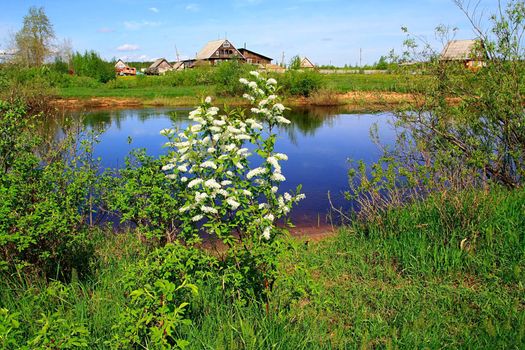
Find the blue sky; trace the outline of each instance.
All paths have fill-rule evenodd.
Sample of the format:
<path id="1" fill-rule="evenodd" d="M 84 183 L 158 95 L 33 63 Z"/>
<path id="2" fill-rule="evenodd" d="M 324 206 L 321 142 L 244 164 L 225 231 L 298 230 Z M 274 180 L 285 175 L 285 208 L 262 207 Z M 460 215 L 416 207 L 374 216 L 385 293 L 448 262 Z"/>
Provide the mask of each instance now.
<path id="1" fill-rule="evenodd" d="M 69 38 L 75 50 L 93 49 L 106 58 L 123 58 L 127 60 L 150 60 L 160 57 L 176 60 L 175 45 L 183 58 L 193 57 L 207 41 L 226 37 L 240 48 L 246 43 L 247 48 L 264 54 L 280 61 L 284 51 L 286 63 L 294 55 L 308 56 L 314 63 L 342 65 L 359 63 L 359 53 L 362 48 L 362 63 L 372 63 L 393 48 L 399 51 L 405 37 L 400 28 L 405 25 L 413 32 L 424 36 L 430 41 L 434 40 L 433 30 L 439 23 L 459 27 L 458 39 L 473 38 L 473 33 L 464 15 L 457 9 L 452 0 L 282 0 L 237 0 L 221 1 L 199 0 L 67 0 L 0 0 L 0 49 L 6 49 L 10 34 L 20 29 L 23 17 L 30 6 L 43 6 L 54 27 L 58 39 Z M 480 8 L 487 13 L 494 13 L 497 0 L 481 0 Z"/>

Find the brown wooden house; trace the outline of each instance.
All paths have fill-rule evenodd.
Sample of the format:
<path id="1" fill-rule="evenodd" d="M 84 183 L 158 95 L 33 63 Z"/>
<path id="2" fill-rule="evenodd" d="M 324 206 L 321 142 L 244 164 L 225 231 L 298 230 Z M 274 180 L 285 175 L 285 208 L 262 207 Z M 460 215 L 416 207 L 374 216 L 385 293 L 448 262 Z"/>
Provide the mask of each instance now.
<path id="1" fill-rule="evenodd" d="M 441 54 L 440 61 L 449 62 L 459 62 L 463 64 L 467 68 L 472 70 L 476 70 L 480 68 L 484 65 L 483 60 L 483 55 L 480 51 L 480 41 L 476 40 L 454 40 L 449 42 L 448 42 Z"/>
<path id="2" fill-rule="evenodd" d="M 220 62 L 229 60 L 234 59 L 239 59 L 245 61 L 244 56 L 236 49 L 232 43 L 225 39 L 220 40 L 211 41 L 206 44 L 197 55 L 195 65 L 199 61 L 207 62 L 214 65 Z"/>
<path id="3" fill-rule="evenodd" d="M 123 76 L 135 76 L 136 74 L 136 68 L 128 66 L 123 60 L 119 59 L 116 63 L 115 66 L 115 70 L 116 74 Z"/>
<path id="4" fill-rule="evenodd" d="M 240 48 L 238 51 L 243 55 L 246 60 L 247 63 L 252 64 L 266 65 L 271 64 L 272 58 L 263 55 L 247 49 L 245 48 Z"/>
<path id="5" fill-rule="evenodd" d="M 306 57 L 305 57 L 301 59 L 300 66 L 301 69 L 315 69 L 315 65 Z"/>
<path id="6" fill-rule="evenodd" d="M 164 58 L 159 58 L 151 65 L 147 68 L 146 73 L 146 74 L 151 75 L 163 75 L 167 72 L 173 70 L 173 66 Z"/>

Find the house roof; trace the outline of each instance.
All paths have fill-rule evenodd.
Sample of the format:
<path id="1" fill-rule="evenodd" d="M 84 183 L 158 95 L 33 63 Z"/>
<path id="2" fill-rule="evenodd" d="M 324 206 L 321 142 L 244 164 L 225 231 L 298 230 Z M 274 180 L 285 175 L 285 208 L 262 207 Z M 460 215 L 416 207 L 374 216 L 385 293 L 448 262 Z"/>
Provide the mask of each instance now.
<path id="1" fill-rule="evenodd" d="M 124 67 L 128 67 L 128 65 L 121 59 L 119 59 L 115 64 L 115 66 L 116 68 L 123 65 Z"/>
<path id="2" fill-rule="evenodd" d="M 302 68 L 315 68 L 315 66 L 307 57 L 303 57 L 305 58 L 302 58 L 300 66 Z"/>
<path id="3" fill-rule="evenodd" d="M 171 64 L 164 58 L 160 58 L 156 60 L 155 60 L 151 66 L 148 68 L 157 68 L 161 63 L 166 62 L 171 68 Z"/>
<path id="4" fill-rule="evenodd" d="M 233 44 L 226 39 L 220 39 L 222 40 L 217 40 L 208 42 L 201 50 L 197 55 L 196 59 L 199 60 L 204 60 L 212 58 L 212 57 L 219 48 L 226 42 L 230 44 L 232 48 L 236 51 L 242 56 L 242 54 L 235 48 Z"/>
<path id="5" fill-rule="evenodd" d="M 443 60 L 464 60 L 471 59 L 474 51 L 479 41 L 475 40 L 453 40 L 448 43 L 442 52 L 440 59 Z"/>
<path id="6" fill-rule="evenodd" d="M 274 59 L 269 57 L 253 51 L 245 48 L 240 48 L 238 51 L 242 54 L 244 55 L 244 52 L 246 52 L 250 53 L 254 55 L 256 55 L 269 60 L 271 61 Z"/>

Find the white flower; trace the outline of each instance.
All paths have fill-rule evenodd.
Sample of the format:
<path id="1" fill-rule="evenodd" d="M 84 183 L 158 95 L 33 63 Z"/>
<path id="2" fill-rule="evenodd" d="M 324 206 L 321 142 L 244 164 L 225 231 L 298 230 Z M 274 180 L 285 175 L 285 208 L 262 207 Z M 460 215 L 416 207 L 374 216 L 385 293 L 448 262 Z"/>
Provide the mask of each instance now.
<path id="1" fill-rule="evenodd" d="M 221 182 L 222 187 L 223 186 L 227 186 L 232 184 L 232 181 L 228 180 L 225 180 Z"/>
<path id="2" fill-rule="evenodd" d="M 278 103 L 274 105 L 273 108 L 278 111 L 281 112 L 283 112 L 285 109 L 284 105 L 280 103 Z"/>
<path id="3" fill-rule="evenodd" d="M 284 194 L 284 198 L 286 201 L 290 201 L 292 198 L 292 196 L 287 192 L 285 193 Z"/>
<path id="4" fill-rule="evenodd" d="M 284 161 L 288 160 L 288 156 L 286 154 L 280 153 L 275 153 L 274 156 L 276 158 L 279 160 L 284 160 Z"/>
<path id="5" fill-rule="evenodd" d="M 183 177 L 179 180 L 181 180 L 182 183 L 183 181 L 183 183 L 188 181 L 188 178 L 187 177 Z"/>
<path id="6" fill-rule="evenodd" d="M 252 96 L 246 93 L 244 95 L 243 93 L 243 98 L 247 99 L 248 100 L 253 102 L 254 100 L 255 102 L 255 98 Z"/>
<path id="7" fill-rule="evenodd" d="M 277 81 L 273 78 L 271 78 L 267 80 L 267 84 L 270 85 L 276 85 L 277 83 Z"/>
<path id="8" fill-rule="evenodd" d="M 302 200 L 306 198 L 306 195 L 302 193 L 300 194 L 299 194 L 295 197 L 297 201 Z"/>
<path id="9" fill-rule="evenodd" d="M 198 132 L 202 129 L 202 125 L 198 124 L 194 125 L 193 124 L 190 128 L 190 131 L 193 132 Z"/>
<path id="10" fill-rule="evenodd" d="M 221 185 L 214 179 L 209 179 L 204 183 L 204 187 L 205 186 L 209 188 L 216 189 L 220 189 L 221 187 Z"/>
<path id="11" fill-rule="evenodd" d="M 168 164 L 167 164 L 162 167 L 163 172 L 164 171 L 168 171 L 174 168 L 175 167 L 174 164 L 170 164 L 172 163 Z"/>
<path id="12" fill-rule="evenodd" d="M 246 176 L 248 180 L 256 176 L 262 175 L 263 174 L 267 172 L 267 170 L 266 168 L 258 167 L 249 171 Z"/>
<path id="13" fill-rule="evenodd" d="M 234 137 L 237 140 L 249 140 L 252 138 L 248 135 L 244 134 L 239 134 Z"/>
<path id="14" fill-rule="evenodd" d="M 189 205 L 187 206 L 181 207 L 179 210 L 180 213 L 183 213 L 191 209 L 191 206 Z"/>
<path id="15" fill-rule="evenodd" d="M 264 107 L 269 102 L 268 99 L 264 99 L 260 101 L 259 104 L 260 107 Z"/>
<path id="16" fill-rule="evenodd" d="M 240 162 L 238 162 L 234 164 L 237 168 L 241 170 L 245 168 L 244 167 Z"/>
<path id="17" fill-rule="evenodd" d="M 252 192 L 251 192 L 247 190 L 243 190 L 243 194 L 248 197 L 252 197 L 253 196 Z"/>
<path id="18" fill-rule="evenodd" d="M 215 208 L 207 206 L 201 206 L 201 208 L 200 208 L 202 212 L 209 214 L 217 214 L 218 212 Z"/>
<path id="19" fill-rule="evenodd" d="M 259 72 L 255 71 L 250 71 L 250 74 L 255 77 L 258 78 L 259 76 Z"/>
<path id="20" fill-rule="evenodd" d="M 284 124 L 290 124 L 290 120 L 287 119 L 282 116 L 276 116 L 275 118 L 277 122 Z"/>
<path id="21" fill-rule="evenodd" d="M 171 180 L 176 179 L 177 176 L 174 174 L 170 174 L 166 175 L 166 178 L 171 179 Z"/>
<path id="22" fill-rule="evenodd" d="M 196 192 L 195 196 L 195 200 L 198 204 L 199 203 L 205 199 L 208 198 L 208 195 L 205 193 Z"/>
<path id="23" fill-rule="evenodd" d="M 249 81 L 248 80 L 244 78 L 240 78 L 239 81 L 240 83 L 244 85 L 248 85 L 249 83 Z"/>
<path id="24" fill-rule="evenodd" d="M 216 126 L 222 126 L 226 124 L 227 123 L 223 120 L 217 120 L 217 119 L 213 121 L 213 124 Z"/>
<path id="25" fill-rule="evenodd" d="M 217 150 L 215 148 L 211 147 L 207 149 L 207 152 L 210 153 L 210 154 L 215 152 Z"/>
<path id="26" fill-rule="evenodd" d="M 278 173 L 279 171 L 280 173 L 281 167 L 278 162 L 277 158 L 271 156 L 266 159 L 268 163 L 272 165 Z"/>
<path id="27" fill-rule="evenodd" d="M 216 170 L 217 168 L 216 164 L 212 161 L 208 160 L 200 164 L 200 167 L 203 168 L 210 168 Z"/>
<path id="28" fill-rule="evenodd" d="M 211 97 L 209 96 L 208 95 L 205 99 L 205 103 L 208 104 L 210 104 L 212 101 Z"/>
<path id="29" fill-rule="evenodd" d="M 234 199 L 230 197 L 226 199 L 227 204 L 229 204 L 232 209 L 235 210 L 240 206 L 240 203 L 238 202 Z"/>
<path id="30" fill-rule="evenodd" d="M 248 87 L 252 89 L 257 89 L 257 87 L 258 87 L 256 82 L 251 81 L 250 83 L 249 81 Z"/>
<path id="31" fill-rule="evenodd" d="M 277 97 L 278 96 L 271 94 L 273 95 L 268 96 L 268 98 L 267 99 L 271 101 L 275 100 Z"/>
<path id="32" fill-rule="evenodd" d="M 271 177 L 272 180 L 281 182 L 286 180 L 286 179 L 282 174 L 278 172 L 274 172 L 272 176 Z"/>
<path id="33" fill-rule="evenodd" d="M 229 144 L 225 146 L 224 147 L 225 150 L 229 152 L 230 152 L 237 148 L 238 147 L 234 144 L 233 143 Z"/>
<path id="34" fill-rule="evenodd" d="M 266 227 L 263 232 L 262 235 L 263 238 L 267 240 L 270 240 L 271 237 L 270 232 L 271 234 L 271 229 L 270 227 Z"/>
<path id="35" fill-rule="evenodd" d="M 197 179 L 194 179 L 188 183 L 188 188 L 192 188 L 204 182 L 203 181 L 203 180 L 199 178 L 195 178 Z"/>
<path id="36" fill-rule="evenodd" d="M 228 195 L 229 195 L 227 191 L 223 189 L 219 189 L 215 190 L 216 193 L 222 195 L 224 197 L 228 197 Z"/>
<path id="37" fill-rule="evenodd" d="M 269 205 L 266 203 L 263 203 L 259 204 L 258 208 L 260 209 L 264 209 L 269 208 Z"/>
<path id="38" fill-rule="evenodd" d="M 273 214 L 269 213 L 271 214 L 268 214 L 263 218 L 270 221 L 271 222 L 273 222 L 275 218 Z"/>
<path id="39" fill-rule="evenodd" d="M 252 109 L 251 107 L 251 112 L 256 114 L 261 113 L 261 110 L 257 108 L 253 107 Z"/>
<path id="40" fill-rule="evenodd" d="M 177 167 L 177 169 L 181 172 L 186 172 L 188 171 L 187 166 L 187 164 L 184 164 Z"/>
<path id="41" fill-rule="evenodd" d="M 203 217 L 203 215 L 199 215 L 201 214 L 197 215 L 191 218 L 193 219 L 190 219 L 194 222 L 196 222 L 200 221 Z"/>
<path id="42" fill-rule="evenodd" d="M 277 193 L 278 189 L 278 187 L 274 186 L 271 188 L 272 193 Z"/>
<path id="43" fill-rule="evenodd" d="M 160 131 L 160 135 L 165 136 L 166 136 L 170 135 L 174 133 L 174 130 L 169 128 L 165 128 L 167 129 L 163 129 Z"/>

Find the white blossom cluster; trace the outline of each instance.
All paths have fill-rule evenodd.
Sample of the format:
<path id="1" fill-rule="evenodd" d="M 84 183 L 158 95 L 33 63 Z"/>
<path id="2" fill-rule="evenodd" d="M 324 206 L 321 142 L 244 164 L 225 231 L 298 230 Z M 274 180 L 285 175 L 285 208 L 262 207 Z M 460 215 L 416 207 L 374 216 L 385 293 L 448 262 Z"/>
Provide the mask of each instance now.
<path id="1" fill-rule="evenodd" d="M 276 83 L 275 79 L 265 79 L 256 72 L 251 72 L 254 81 L 243 79 L 239 81 L 248 87 L 250 93 L 243 96 L 256 106 L 250 110 L 255 114 L 252 118 L 247 118 L 241 113 L 221 114 L 219 109 L 211 105 L 211 98 L 206 98 L 203 104 L 189 113 L 189 119 L 194 123 L 181 132 L 170 129 L 163 129 L 160 133 L 170 139 L 165 145 L 171 148 L 170 158 L 162 168 L 168 178 L 178 184 L 182 204 L 178 212 L 197 224 L 203 222 L 219 222 L 237 217 L 244 210 L 253 218 L 242 229 L 253 232 L 266 240 L 270 240 L 275 229 L 275 220 L 289 213 L 293 204 L 304 198 L 305 195 L 277 194 L 279 184 L 285 180 L 280 162 L 289 159 L 285 154 L 273 152 L 273 146 L 269 149 L 263 147 L 264 140 L 262 134 L 264 127 L 258 120 L 262 120 L 270 125 L 290 122 L 281 115 L 286 110 L 275 95 Z M 263 155 L 261 165 L 251 169 L 249 159 L 252 155 L 248 148 L 255 148 L 256 154 Z"/>

